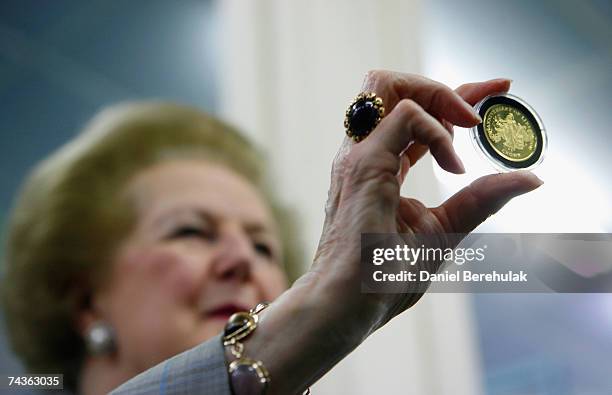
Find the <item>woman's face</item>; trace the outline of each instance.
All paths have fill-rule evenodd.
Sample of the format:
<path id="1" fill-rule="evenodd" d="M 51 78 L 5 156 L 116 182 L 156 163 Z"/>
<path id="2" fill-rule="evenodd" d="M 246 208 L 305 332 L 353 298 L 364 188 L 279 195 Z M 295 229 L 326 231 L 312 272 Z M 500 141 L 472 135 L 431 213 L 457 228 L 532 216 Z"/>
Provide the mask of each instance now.
<path id="1" fill-rule="evenodd" d="M 258 302 L 273 300 L 283 292 L 288 283 L 281 267 L 282 254 L 278 231 L 269 209 L 258 192 L 246 179 L 224 166 L 198 160 L 177 160 L 158 164 L 138 174 L 128 185 L 127 192 L 135 207 L 137 215 L 136 226 L 120 248 L 114 262 L 111 281 L 94 299 L 98 317 L 113 325 L 117 335 L 119 357 L 133 369 L 143 370 L 169 357 L 194 346 L 218 334 L 231 314 L 254 307 Z"/>

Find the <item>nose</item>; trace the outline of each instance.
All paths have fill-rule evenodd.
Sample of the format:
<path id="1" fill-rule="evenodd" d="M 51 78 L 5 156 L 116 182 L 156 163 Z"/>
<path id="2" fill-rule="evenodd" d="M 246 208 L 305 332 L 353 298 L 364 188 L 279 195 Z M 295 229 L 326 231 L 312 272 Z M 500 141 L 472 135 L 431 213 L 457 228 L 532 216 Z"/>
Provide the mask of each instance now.
<path id="1" fill-rule="evenodd" d="M 219 245 L 218 253 L 215 258 L 213 270 L 217 278 L 226 281 L 235 280 L 243 283 L 250 280 L 252 272 L 252 266 L 254 262 L 254 251 L 249 237 L 240 229 L 228 229 L 220 235 L 221 239 Z"/>

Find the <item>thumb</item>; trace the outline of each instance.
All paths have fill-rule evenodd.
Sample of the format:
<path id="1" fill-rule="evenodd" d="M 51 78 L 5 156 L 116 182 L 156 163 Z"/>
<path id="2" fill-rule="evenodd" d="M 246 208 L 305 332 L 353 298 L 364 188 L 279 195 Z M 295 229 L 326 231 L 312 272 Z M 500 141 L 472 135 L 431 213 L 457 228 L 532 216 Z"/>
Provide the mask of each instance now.
<path id="1" fill-rule="evenodd" d="M 531 191 L 542 185 L 543 181 L 528 170 L 508 173 L 489 175 L 479 178 L 455 194 L 440 206 L 433 209 L 439 218 L 447 233 L 469 233 L 490 216 L 500 210 L 512 198 Z"/>

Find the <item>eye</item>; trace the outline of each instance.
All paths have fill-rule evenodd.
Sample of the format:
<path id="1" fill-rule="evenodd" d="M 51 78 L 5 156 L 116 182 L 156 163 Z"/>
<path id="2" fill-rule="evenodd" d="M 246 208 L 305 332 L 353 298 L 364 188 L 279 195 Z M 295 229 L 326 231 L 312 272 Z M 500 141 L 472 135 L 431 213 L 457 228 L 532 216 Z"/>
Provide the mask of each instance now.
<path id="1" fill-rule="evenodd" d="M 181 226 L 172 232 L 169 238 L 171 239 L 196 237 L 208 240 L 215 240 L 216 236 L 213 231 L 207 229 L 202 227 L 187 225 Z"/>
<path id="2" fill-rule="evenodd" d="M 267 243 L 261 242 L 254 242 L 253 246 L 255 250 L 258 254 L 262 255 L 268 258 L 272 258 L 274 254 L 272 248 Z"/>

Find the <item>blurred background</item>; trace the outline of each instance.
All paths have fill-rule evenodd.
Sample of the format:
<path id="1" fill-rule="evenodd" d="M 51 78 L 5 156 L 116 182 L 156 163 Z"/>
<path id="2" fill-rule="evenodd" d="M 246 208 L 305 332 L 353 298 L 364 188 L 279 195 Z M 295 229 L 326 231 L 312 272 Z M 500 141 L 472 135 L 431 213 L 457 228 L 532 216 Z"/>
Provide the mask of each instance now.
<path id="1" fill-rule="evenodd" d="M 0 216 L 3 224 L 22 179 L 36 162 L 76 134 L 86 121 L 106 105 L 122 100 L 160 98 L 194 104 L 239 126 L 249 136 L 267 149 L 279 193 L 300 213 L 305 250 L 312 255 L 320 234 L 332 158 L 343 137 L 342 121 L 346 105 L 358 93 L 366 70 L 381 68 L 422 74 L 454 87 L 466 82 L 506 76 L 514 80 L 511 92 L 525 99 L 540 113 L 549 135 L 549 149 L 543 165 L 535 171 L 546 184 L 528 197 L 516 199 L 478 230 L 492 232 L 612 232 L 612 157 L 609 150 L 612 145 L 612 3 L 608 0 L 559 1 L 485 0 L 286 1 L 136 0 L 129 1 L 3 0 L 0 4 Z M 392 394 L 591 395 L 612 393 L 612 295 L 589 294 L 511 294 L 471 295 L 429 294 L 416 307 L 381 330 L 313 387 L 313 394 Z M 467 130 L 457 129 L 455 144 L 469 171 L 461 176 L 445 174 L 426 156 L 412 172 L 402 192 L 435 206 L 479 175 L 494 172 L 472 147 Z M 11 353 L 1 328 L 0 333 L 0 374 L 17 374 L 22 368 Z"/>

